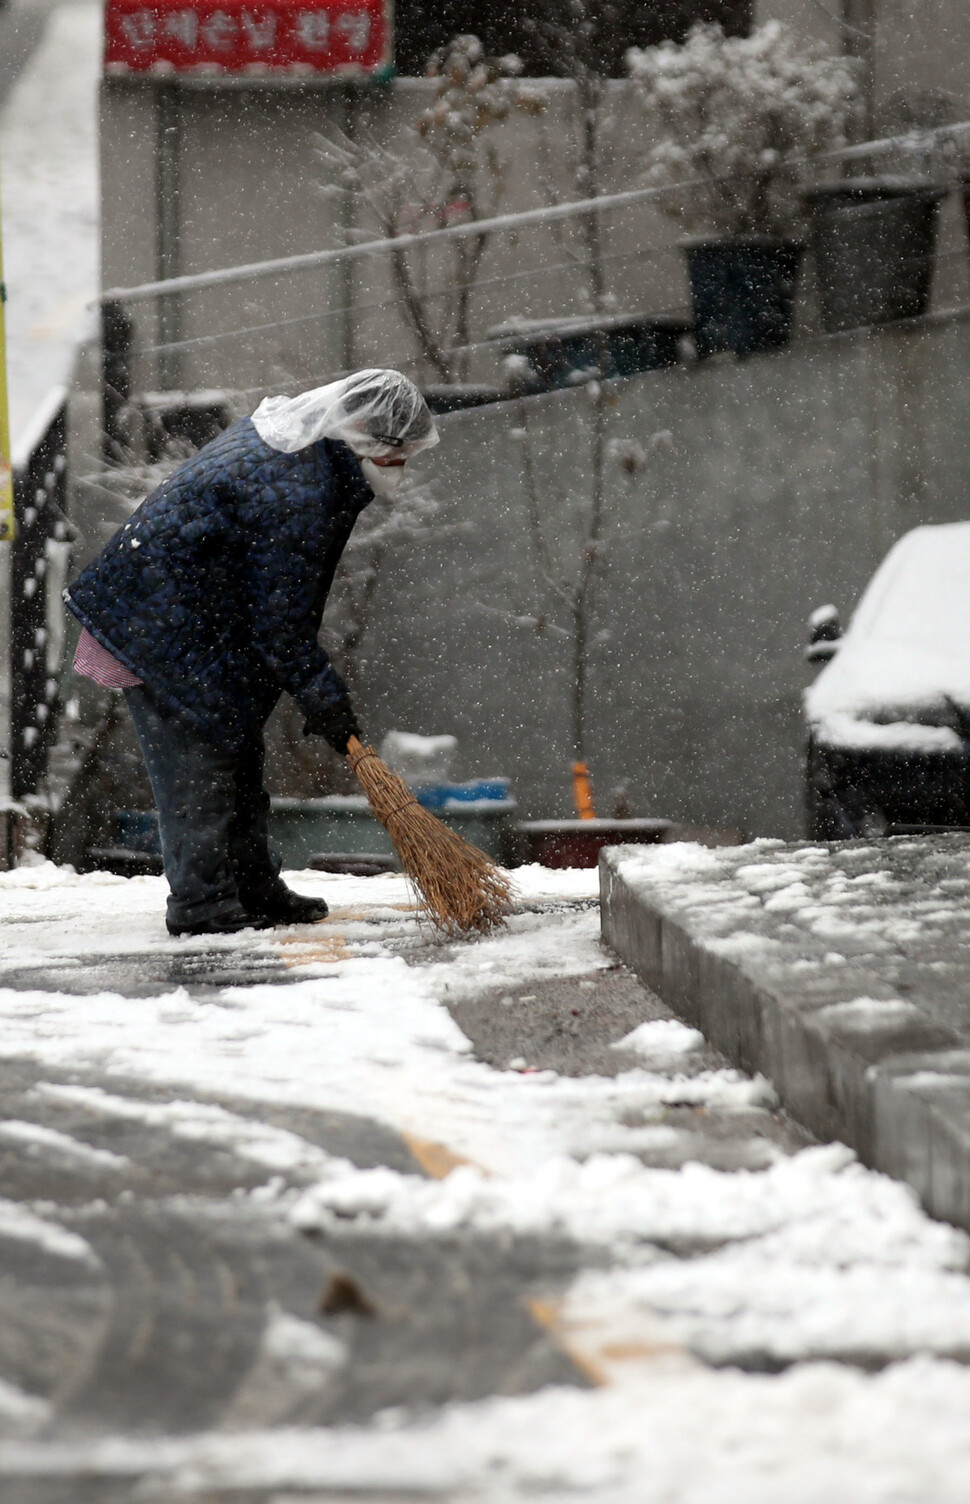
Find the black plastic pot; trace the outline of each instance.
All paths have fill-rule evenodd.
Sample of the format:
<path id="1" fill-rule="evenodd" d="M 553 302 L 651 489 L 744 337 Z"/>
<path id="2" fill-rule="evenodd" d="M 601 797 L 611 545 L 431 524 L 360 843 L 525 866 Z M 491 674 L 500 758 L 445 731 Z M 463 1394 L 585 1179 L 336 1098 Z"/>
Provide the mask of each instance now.
<path id="1" fill-rule="evenodd" d="M 961 193 L 964 215 L 968 236 L 970 239 L 970 177 L 964 176 L 961 181 Z"/>
<path id="2" fill-rule="evenodd" d="M 143 431 L 148 460 L 153 464 L 164 457 L 172 440 L 184 440 L 199 449 L 221 434 L 232 423 L 232 415 L 226 398 L 220 394 L 203 392 L 197 393 L 160 392 L 143 394 L 134 400 L 143 414 Z"/>
<path id="3" fill-rule="evenodd" d="M 727 350 L 745 356 L 783 346 L 790 339 L 795 295 L 803 247 L 798 241 L 752 237 L 734 240 L 688 242 L 684 247 L 693 302 L 695 335 L 698 354 L 703 357 Z"/>
<path id="4" fill-rule="evenodd" d="M 505 342 L 502 347 L 509 353 L 525 355 L 533 374 L 530 384 L 535 391 L 570 386 L 594 377 L 606 379 L 671 367 L 678 362 L 680 339 L 691 330 L 685 319 L 662 315 L 617 315 L 586 320 L 572 319 L 559 321 Z"/>
<path id="5" fill-rule="evenodd" d="M 858 178 L 821 185 L 804 195 L 812 214 L 812 239 L 818 281 L 821 321 L 827 333 L 924 315 L 929 304 L 936 243 L 939 204 L 948 191 L 941 185 L 902 179 Z"/>
<path id="6" fill-rule="evenodd" d="M 449 412 L 469 409 L 508 399 L 508 391 L 503 387 L 498 387 L 464 383 L 457 383 L 449 385 L 424 386 L 423 394 L 431 413 L 441 415 Z"/>

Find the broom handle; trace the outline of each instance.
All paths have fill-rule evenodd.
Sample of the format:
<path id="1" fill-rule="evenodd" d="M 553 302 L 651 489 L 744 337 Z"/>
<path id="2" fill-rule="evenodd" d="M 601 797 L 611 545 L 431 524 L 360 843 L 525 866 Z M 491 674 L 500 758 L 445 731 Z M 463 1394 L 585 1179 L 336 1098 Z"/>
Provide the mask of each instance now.
<path id="1" fill-rule="evenodd" d="M 394 809 L 378 812 L 370 793 L 358 772 L 359 764 L 368 758 L 372 759 L 388 771 L 374 748 L 363 745 L 356 736 L 349 736 L 347 745 L 346 754 L 351 768 L 360 781 L 368 799 L 382 823 L 386 823 L 387 818 L 399 813 L 410 805 L 419 803 L 412 790 L 399 779 L 406 795 L 404 801 Z"/>
<path id="2" fill-rule="evenodd" d="M 351 735 L 348 740 L 345 754 L 347 758 L 352 771 L 356 774 L 360 762 L 366 758 L 371 758 L 377 762 L 381 762 L 379 755 L 372 746 L 362 744 L 356 736 Z"/>
<path id="3" fill-rule="evenodd" d="M 376 756 L 375 750 L 365 747 L 357 736 L 351 735 L 348 739 L 345 753 L 352 771 L 356 773 L 357 766 L 363 756 L 367 755 Z"/>

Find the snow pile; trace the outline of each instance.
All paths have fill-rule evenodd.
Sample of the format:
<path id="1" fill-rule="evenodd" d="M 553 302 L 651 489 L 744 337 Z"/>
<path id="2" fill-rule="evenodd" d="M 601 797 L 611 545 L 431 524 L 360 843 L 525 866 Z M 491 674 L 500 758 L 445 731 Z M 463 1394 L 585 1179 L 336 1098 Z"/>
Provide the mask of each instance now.
<path id="1" fill-rule="evenodd" d="M 933 848 L 896 841 L 884 847 L 853 845 L 832 849 L 821 846 L 788 847 L 776 841 L 755 841 L 751 845 L 705 853 L 688 846 L 660 847 L 618 852 L 615 864 L 625 883 L 678 912 L 713 952 L 739 961 L 771 966 L 777 958 L 786 970 L 827 969 L 853 959 L 898 956 L 901 947 L 919 945 L 924 952 L 936 942 L 955 958 L 970 939 L 970 911 L 962 900 L 970 890 L 970 850 L 948 843 L 945 865 L 935 863 Z M 832 1018 L 849 1029 L 903 1028 L 916 1017 L 912 1003 L 888 995 L 882 998 L 846 998 Z M 797 960 L 791 952 L 794 944 L 801 950 Z"/>
<path id="2" fill-rule="evenodd" d="M 35 1090 L 35 1095 L 50 1101 L 79 1107 L 94 1117 L 130 1121 L 162 1129 L 176 1139 L 223 1148 L 271 1172 L 310 1176 L 328 1172 L 332 1157 L 293 1132 L 235 1114 L 216 1104 L 177 1100 L 161 1103 L 124 1097 L 98 1088 L 42 1082 Z M 93 1163 L 118 1167 L 128 1162 L 121 1156 L 88 1147 L 60 1133 L 31 1124 L 18 1125 L 0 1122 L 0 1138 L 29 1137 L 45 1145 L 69 1147 L 74 1154 L 90 1156 Z"/>
<path id="3" fill-rule="evenodd" d="M 870 582 L 836 655 L 805 694 L 806 713 L 818 741 L 843 747 L 933 752 L 957 752 L 965 747 L 970 713 L 970 597 L 970 522 L 917 528 L 898 541 Z"/>
<path id="4" fill-rule="evenodd" d="M 36 1251 L 58 1258 L 80 1262 L 92 1268 L 100 1268 L 100 1261 L 94 1251 L 84 1239 L 53 1221 L 37 1214 L 21 1204 L 0 1198 L 0 1241 L 9 1240 L 15 1243 L 33 1245 Z"/>
<path id="5" fill-rule="evenodd" d="M 616 849 L 615 862 L 625 884 L 696 916 L 708 935 L 734 937 L 747 934 L 750 927 L 760 948 L 765 943 L 757 929 L 757 921 L 764 907 L 761 893 L 747 890 L 740 882 L 732 881 L 743 853 L 751 860 L 782 845 L 781 841 L 757 840 L 744 847 L 709 849 L 690 843 Z M 791 881 L 800 880 L 805 874 L 793 868 Z"/>
<path id="6" fill-rule="evenodd" d="M 844 1146 L 831 1144 L 782 1159 L 765 1171 L 725 1173 L 694 1162 L 677 1171 L 646 1168 L 629 1154 L 594 1155 L 583 1163 L 552 1158 L 531 1174 L 492 1179 L 472 1166 L 459 1167 L 441 1183 L 381 1169 L 342 1168 L 301 1196 L 290 1215 L 300 1229 L 333 1233 L 351 1223 L 394 1236 L 425 1237 L 457 1232 L 556 1234 L 647 1266 L 584 1275 L 567 1298 L 563 1322 L 632 1334 L 640 1313 L 653 1337 L 688 1346 L 711 1361 L 794 1361 L 808 1356 L 857 1355 L 886 1359 L 925 1350 L 970 1356 L 970 1283 L 965 1276 L 970 1242 L 962 1232 L 926 1219 L 910 1189 L 862 1168 Z M 718 1250 L 700 1258 L 666 1258 L 662 1249 Z"/>
<path id="7" fill-rule="evenodd" d="M 682 1345 L 707 1363 L 764 1369 L 812 1359 L 848 1360 L 871 1366 L 926 1352 L 970 1360 L 970 1284 L 965 1275 L 904 1258 L 888 1266 L 878 1258 L 845 1264 L 835 1258 L 812 1262 L 787 1257 L 785 1233 L 745 1248 L 734 1246 L 696 1260 L 667 1259 L 649 1268 L 583 1275 L 567 1296 L 564 1329 L 596 1327 L 598 1348 L 609 1350 L 615 1340 Z"/>
<path id="8" fill-rule="evenodd" d="M 392 729 L 384 735 L 378 753 L 386 763 L 412 786 L 442 784 L 451 781 L 453 764 L 458 748 L 458 741 L 454 735 L 424 736 Z"/>
<path id="9" fill-rule="evenodd" d="M 401 1131 L 448 1144 L 451 1150 L 501 1174 L 556 1156 L 587 1152 L 593 1142 L 621 1150 L 635 1142 L 636 1129 L 625 1125 L 660 1118 L 667 1103 L 742 1109 L 771 1100 L 770 1087 L 730 1069 L 678 1079 L 640 1069 L 609 1078 L 559 1078 L 552 1072 L 498 1072 L 470 1057 L 470 1043 L 424 985 L 424 975 L 397 958 L 360 958 L 327 964 L 327 975 L 285 986 L 261 985 L 225 989 L 218 1001 L 193 999 L 185 991 L 129 1000 L 109 992 L 79 998 L 57 993 L 0 989 L 1 1056 L 37 1059 L 52 1067 L 94 1069 L 107 1075 L 229 1096 L 288 1103 L 371 1117 Z M 181 1134 L 216 1141 L 229 1132 L 238 1151 L 275 1169 L 291 1151 L 278 1135 L 237 1130 L 215 1111 L 175 1103 L 167 1117 L 185 1113 Z M 489 971 L 498 986 L 520 985 L 512 972 Z"/>
<path id="10" fill-rule="evenodd" d="M 614 1246 L 619 1241 L 712 1246 L 774 1235 L 773 1254 L 807 1262 L 846 1263 L 856 1259 L 924 1263 L 935 1268 L 962 1269 L 967 1263 L 968 1240 L 963 1233 L 926 1219 L 908 1187 L 862 1169 L 843 1145 L 831 1145 L 783 1158 L 767 1170 L 726 1172 L 691 1163 L 679 1170 L 650 1170 L 629 1154 L 594 1155 L 583 1162 L 551 1157 L 533 1172 L 494 1179 L 472 1166 L 461 1166 L 443 1181 L 432 1181 L 386 1169 L 350 1170 L 308 1190 L 293 1210 L 293 1221 L 303 1229 L 332 1229 L 354 1218 L 383 1231 L 410 1236 L 463 1229 L 528 1233 L 550 1230 L 581 1242 Z"/>
<path id="11" fill-rule="evenodd" d="M 0 1144 L 9 1143 L 29 1153 L 36 1152 L 47 1159 L 75 1171 L 87 1168 L 98 1171 L 121 1172 L 130 1167 L 130 1159 L 105 1149 L 95 1148 L 59 1130 L 31 1122 L 8 1119 L 0 1122 Z"/>
<path id="12" fill-rule="evenodd" d="M 130 881 L 142 883 L 143 879 L 129 879 L 107 872 L 91 872 L 79 876 L 71 866 L 59 866 L 47 860 L 21 866 L 0 873 L 0 889 L 47 891 L 56 888 L 81 888 L 86 890 L 92 887 L 121 886 Z M 147 879 L 162 894 L 166 891 L 162 879 Z"/>
<path id="13" fill-rule="evenodd" d="M 517 868 L 516 883 L 531 909 L 515 916 L 507 932 L 472 943 L 434 947 L 423 937 L 403 878 L 393 875 L 362 879 L 313 873 L 289 874 L 296 889 L 327 896 L 332 908 L 327 925 L 273 938 L 204 937 L 188 942 L 165 939 L 162 879 L 116 879 L 108 905 L 101 882 L 46 866 L 0 875 L 8 966 L 20 966 L 46 981 L 82 965 L 91 979 L 105 956 L 122 960 L 133 978 L 149 962 L 156 977 L 169 956 L 173 978 L 199 952 L 232 960 L 240 952 L 266 966 L 266 984 L 225 987 L 217 999 L 195 997 L 181 985 L 156 996 L 126 998 L 107 990 L 79 998 L 53 990 L 0 988 L 0 1054 L 173 1086 L 182 1097 L 193 1090 L 367 1115 L 396 1129 L 438 1142 L 494 1172 L 516 1172 L 552 1156 L 636 1148 L 645 1123 L 657 1123 L 670 1102 L 739 1110 L 771 1101 L 770 1088 L 731 1069 L 679 1078 L 642 1068 L 613 1077 L 557 1078 L 553 1072 L 499 1072 L 471 1058 L 471 1046 L 441 1001 L 488 991 L 523 993 L 543 978 L 593 974 L 612 962 L 600 947 L 596 872 Z M 298 1155 L 277 1136 L 239 1131 L 214 1111 L 169 1104 L 182 1114 L 180 1133 L 235 1137 L 234 1150 L 245 1157 Z M 436 964 L 413 967 L 391 951 L 394 946 L 425 946 Z M 577 909 L 544 913 L 544 901 L 579 900 Z"/>
<path id="14" fill-rule="evenodd" d="M 437 968 L 428 981 L 433 994 L 440 998 L 459 992 L 465 997 L 475 996 L 506 984 L 512 987 L 534 984 L 544 977 L 566 977 L 591 974 L 609 967 L 613 962 L 599 944 L 599 913 L 591 908 L 581 916 L 569 912 L 546 915 L 539 924 L 534 913 L 512 915 L 506 929 L 483 939 L 472 947 L 460 946 L 455 949 L 447 967 Z M 517 884 L 522 869 L 516 869 Z M 594 872 L 588 875 L 596 881 Z"/>
<path id="15" fill-rule="evenodd" d="M 232 1398 L 228 1411 L 222 1418 L 223 1427 L 234 1430 L 255 1424 L 266 1425 L 290 1415 L 301 1406 L 318 1404 L 322 1392 L 343 1370 L 349 1355 L 346 1344 L 313 1322 L 296 1317 L 273 1304 L 269 1310 L 257 1354 Z"/>
<path id="16" fill-rule="evenodd" d="M 957 731 L 945 725 L 925 724 L 919 717 L 952 714 L 935 695 L 926 695 L 925 691 L 932 678 L 925 663 L 915 663 L 911 681 L 912 700 L 905 706 L 898 679 L 890 685 L 884 672 L 886 660 L 877 645 L 868 645 L 855 651 L 840 677 L 843 682 L 825 683 L 817 697 L 810 698 L 815 685 L 806 694 L 808 713 L 818 743 L 848 750 L 911 753 L 949 753 L 962 751 L 963 740 Z M 861 714 L 826 709 L 828 701 L 845 695 L 860 701 Z M 881 685 L 884 698 L 860 693 L 860 685 L 874 688 Z M 891 694 L 894 703 L 891 712 L 883 708 Z M 876 717 L 891 713 L 896 719 L 884 722 Z M 904 710 L 908 711 L 910 719 L 904 718 Z"/>
<path id="17" fill-rule="evenodd" d="M 0 1055 L 100 1076 L 103 1086 L 42 1082 L 33 1090 L 78 1118 L 141 1122 L 188 1143 L 228 1150 L 264 1172 L 253 1212 L 326 1233 L 419 1239 L 483 1234 L 571 1239 L 598 1268 L 535 1314 L 583 1372 L 610 1380 L 606 1389 L 563 1388 L 446 1407 L 425 1417 L 398 1410 L 361 1427 L 262 1429 L 341 1382 L 349 1351 L 332 1331 L 271 1307 L 253 1365 L 225 1418 L 228 1434 L 0 1442 L 0 1479 L 80 1474 L 167 1502 L 215 1492 L 430 1494 L 500 1504 L 583 1499 L 592 1504 L 814 1504 L 843 1497 L 857 1504 L 961 1504 L 970 1494 L 970 1374 L 944 1357 L 970 1355 L 970 1290 L 967 1237 L 924 1216 L 909 1189 L 863 1169 L 840 1145 L 809 1149 L 758 1170 L 727 1173 L 692 1163 L 679 1172 L 644 1167 L 635 1151 L 676 1132 L 664 1119 L 670 1106 L 745 1110 L 771 1101 L 769 1088 L 734 1071 L 696 1071 L 696 1032 L 668 1019 L 641 1025 L 620 1042 L 650 1065 L 609 1079 L 491 1069 L 478 1060 L 442 1002 L 451 995 L 525 993 L 542 977 L 593 976 L 606 961 L 597 940 L 596 873 L 518 872 L 525 903 L 508 933 L 470 944 L 431 946 L 400 879 L 292 875 L 296 888 L 329 897 L 332 918 L 312 931 L 176 942 L 164 937 L 161 881 L 104 882 L 42 867 L 0 877 L 8 967 L 36 967 L 47 985 L 0 989 Z M 907 887 L 871 868 L 872 850 L 784 849 L 769 841 L 731 852 L 666 846 L 622 853 L 623 874 L 664 889 L 727 945 L 736 929 L 755 946 L 769 906 L 785 906 L 773 920 L 820 935 L 838 922 L 881 943 L 906 914 Z M 383 1169 L 362 1170 L 238 1105 L 246 1099 L 366 1117 L 470 1160 L 440 1181 Z M 124 961 L 128 976 L 190 975 L 204 953 L 207 985 L 195 994 L 190 978 L 155 995 L 123 997 L 109 990 L 81 998 L 54 990 L 51 979 Z M 70 1257 L 78 1275 L 95 1258 L 85 1241 L 38 1210 L 0 1203 L 0 1233 L 29 1251 Z M 57 1155 L 106 1153 L 17 1119 L 0 1126 L 0 1141 Z M 956 852 L 919 920 L 950 924 L 970 888 Z M 842 1026 L 870 1030 L 906 1022 L 902 1001 L 858 998 L 839 1015 Z M 0 1386 L 0 1430 L 32 1434 L 45 1415 Z M 249 987 L 210 984 L 221 963 L 265 967 L 266 980 Z M 695 1354 L 713 1364 L 801 1364 L 775 1378 L 701 1366 Z M 891 1368 L 876 1375 L 808 1360 L 837 1355 Z M 193 1092 L 224 1098 L 229 1107 L 193 1100 Z"/>
<path id="18" fill-rule="evenodd" d="M 51 1408 L 48 1402 L 26 1392 L 0 1377 L 0 1437 L 35 1434 L 50 1418 Z"/>
<path id="19" fill-rule="evenodd" d="M 685 1025 L 676 1019 L 657 1019 L 645 1021 L 615 1043 L 614 1048 L 628 1050 L 654 1060 L 686 1055 L 703 1047 L 704 1038 L 700 1031 Z"/>

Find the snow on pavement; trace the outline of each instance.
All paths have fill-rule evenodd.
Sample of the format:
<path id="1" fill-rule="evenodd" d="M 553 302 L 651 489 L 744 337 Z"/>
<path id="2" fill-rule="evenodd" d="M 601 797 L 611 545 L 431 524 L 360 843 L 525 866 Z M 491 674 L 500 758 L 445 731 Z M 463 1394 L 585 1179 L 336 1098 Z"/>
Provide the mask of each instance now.
<path id="1" fill-rule="evenodd" d="M 630 1154 L 595 1155 L 586 1160 L 547 1159 L 537 1171 L 496 1179 L 471 1166 L 459 1167 L 440 1183 L 382 1168 L 335 1173 L 301 1197 L 292 1214 L 300 1227 L 331 1228 L 355 1217 L 370 1227 L 407 1235 L 464 1228 L 535 1233 L 549 1230 L 637 1255 L 637 1245 L 735 1245 L 735 1253 L 761 1261 L 778 1258 L 799 1264 L 839 1267 L 868 1263 L 878 1270 L 892 1264 L 924 1269 L 964 1270 L 969 1246 L 964 1233 L 926 1218 L 909 1189 L 862 1168 L 844 1145 L 810 1147 L 763 1170 L 725 1172 L 694 1162 L 678 1170 L 647 1168 Z"/>
<path id="2" fill-rule="evenodd" d="M 970 941 L 970 912 L 964 899 L 970 892 L 970 854 L 959 844 L 947 844 L 945 860 L 938 864 L 920 839 L 896 839 L 881 848 L 854 842 L 835 848 L 814 844 L 785 848 L 783 860 L 773 857 L 786 843 L 766 838 L 742 847 L 711 850 L 690 844 L 625 849 L 619 858 L 624 881 L 635 887 L 642 881 L 648 891 L 678 906 L 703 929 L 706 945 L 725 954 L 748 954 L 768 960 L 781 951 L 782 942 L 795 941 L 804 948 L 804 958 L 786 963 L 807 968 L 821 962 L 828 968 L 850 958 L 892 956 L 916 945 L 928 951 L 935 942 L 960 947 Z M 887 853 L 898 871 L 886 870 Z"/>
<path id="3" fill-rule="evenodd" d="M 411 967 L 388 943 L 421 940 L 404 879 L 330 877 L 304 872 L 290 877 L 299 889 L 326 894 L 333 907 L 331 920 L 310 932 L 324 943 L 285 941 L 276 946 L 302 981 L 226 988 L 215 1003 L 181 987 L 157 997 L 125 998 L 111 991 L 84 997 L 38 989 L 0 989 L 1 1052 L 63 1067 L 89 1066 L 108 1075 L 359 1114 L 446 1145 L 453 1153 L 500 1174 L 540 1164 L 551 1155 L 583 1152 L 593 1135 L 609 1131 L 612 1147 L 623 1147 L 624 1119 L 660 1115 L 669 1101 L 746 1106 L 770 1099 L 770 1087 L 729 1069 L 682 1080 L 644 1069 L 608 1078 L 559 1078 L 553 1073 L 497 1072 L 472 1058 L 469 1043 L 441 1002 L 451 993 L 496 986 L 523 989 L 540 977 L 588 974 L 611 963 L 599 945 L 598 911 L 518 914 L 505 934 L 458 946 L 423 947 L 436 964 Z M 6 909 L 7 965 L 28 967 L 123 956 L 133 964 L 162 950 L 176 956 L 239 953 L 236 937 L 173 942 L 162 939 L 163 880 L 150 878 L 126 880 L 99 873 L 76 878 L 47 866 L 0 875 L 0 900 Z M 518 886 L 529 899 L 593 895 L 597 875 L 519 869 Z M 273 956 L 274 943 L 250 936 L 246 948 Z M 30 921 L 38 914 L 51 915 L 43 930 Z M 352 958 L 336 959 L 343 945 Z"/>
<path id="4" fill-rule="evenodd" d="M 34 1249 L 57 1257 L 74 1260 L 91 1265 L 97 1265 L 99 1261 L 87 1242 L 76 1234 L 62 1227 L 48 1216 L 40 1216 L 18 1203 L 0 1198 L 0 1241 L 5 1240 L 32 1245 Z"/>
<path id="5" fill-rule="evenodd" d="M 264 956 L 280 964 L 278 978 L 194 995 L 191 983 L 151 997 L 0 987 L 0 1054 L 100 1074 L 103 1087 L 49 1083 L 39 1087 L 88 1112 L 158 1116 L 186 1139 L 228 1145 L 267 1171 L 259 1205 L 303 1228 L 350 1227 L 418 1241 L 462 1231 L 569 1237 L 590 1250 L 591 1265 L 541 1318 L 600 1386 L 449 1405 L 429 1415 L 389 1411 L 365 1426 L 68 1443 L 12 1441 L 0 1445 L 0 1473 L 144 1475 L 138 1497 L 174 1499 L 210 1488 L 408 1489 L 481 1500 L 582 1499 L 598 1504 L 820 1503 L 830 1499 L 955 1504 L 970 1495 L 970 1374 L 948 1357 L 970 1355 L 970 1244 L 963 1233 L 928 1220 L 907 1188 L 862 1168 L 842 1145 L 816 1146 L 752 1171 L 648 1168 L 636 1156 L 638 1133 L 664 1131 L 665 1107 L 676 1102 L 743 1111 L 771 1100 L 765 1082 L 692 1065 L 693 1030 L 651 1023 L 632 1031 L 640 1066 L 609 1079 L 493 1069 L 478 1061 L 444 1004 L 449 995 L 523 993 L 540 978 L 591 975 L 611 961 L 599 946 L 594 873 L 517 872 L 525 907 L 504 936 L 437 947 L 421 932 L 402 879 L 289 875 L 298 889 L 328 895 L 332 919 L 310 931 L 173 942 L 162 931 L 163 883 L 35 867 L 0 875 L 0 907 L 8 940 L 4 968 L 56 974 L 119 959 Z M 351 1112 L 437 1142 L 467 1161 L 440 1182 L 383 1168 L 360 1170 L 289 1133 L 192 1098 L 193 1092 Z M 690 870 L 696 898 L 721 856 L 688 848 L 663 855 L 673 882 Z M 36 1214 L 12 1236 L 77 1236 Z M 171 1102 L 141 1101 L 124 1089 L 133 1080 L 171 1089 Z M 741 907 L 772 895 L 753 871 Z M 294 1169 L 310 1186 L 284 1191 L 272 1177 Z M 741 1369 L 795 1364 L 773 1377 Z M 787 886 L 800 882 L 811 864 L 795 863 Z M 824 1361 L 848 1356 L 881 1372 Z"/>
<path id="6" fill-rule="evenodd" d="M 389 1411 L 369 1426 L 247 1432 L 156 1440 L 114 1439 L 75 1445 L 0 1443 L 0 1469 L 53 1477 L 78 1473 L 116 1479 L 150 1474 L 137 1495 L 146 1504 L 170 1504 L 187 1495 L 215 1498 L 215 1489 L 336 1490 L 387 1497 L 440 1497 L 496 1504 L 542 1499 L 547 1504 L 810 1504 L 964 1504 L 970 1493 L 970 1448 L 967 1441 L 970 1373 L 954 1364 L 917 1357 L 873 1376 L 836 1364 L 806 1364 L 776 1377 L 706 1369 L 682 1357 L 661 1353 L 630 1383 L 589 1390 L 550 1388 L 530 1396 L 450 1405 L 427 1418 Z"/>

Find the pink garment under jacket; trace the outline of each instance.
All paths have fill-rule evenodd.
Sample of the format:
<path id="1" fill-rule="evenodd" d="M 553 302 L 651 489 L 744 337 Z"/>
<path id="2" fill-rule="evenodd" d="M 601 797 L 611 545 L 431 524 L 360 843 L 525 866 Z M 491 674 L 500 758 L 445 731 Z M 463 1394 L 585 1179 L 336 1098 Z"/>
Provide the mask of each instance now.
<path id="1" fill-rule="evenodd" d="M 81 633 L 73 663 L 74 671 L 106 688 L 124 689 L 139 686 L 143 682 L 123 665 L 84 628 Z"/>

